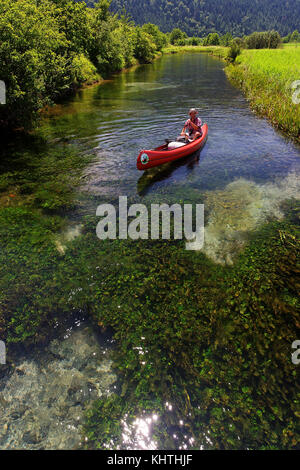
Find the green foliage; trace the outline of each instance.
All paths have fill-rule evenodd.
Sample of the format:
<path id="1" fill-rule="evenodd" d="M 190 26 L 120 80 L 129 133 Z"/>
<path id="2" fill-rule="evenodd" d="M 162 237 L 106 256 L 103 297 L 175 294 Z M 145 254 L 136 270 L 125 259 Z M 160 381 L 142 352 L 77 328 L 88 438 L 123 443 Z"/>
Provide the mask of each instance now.
<path id="1" fill-rule="evenodd" d="M 0 5 L 0 79 L 5 82 L 7 91 L 7 103 L 0 106 L 0 125 L 11 128 L 24 127 L 28 129 L 35 123 L 42 108 L 55 102 L 73 91 L 84 83 L 92 83 L 117 71 L 134 64 L 138 61 L 149 62 L 154 58 L 156 52 L 161 50 L 167 43 L 166 37 L 155 25 L 147 24 L 142 31 L 123 15 L 119 18 L 109 12 L 109 0 L 101 0 L 95 4 L 93 8 L 88 8 L 84 2 L 76 2 L 72 0 L 19 0 L 3 0 Z"/>
<path id="2" fill-rule="evenodd" d="M 74 76 L 73 82 L 75 87 L 79 87 L 83 84 L 91 84 L 98 81 L 99 77 L 96 67 L 82 54 L 77 55 L 73 58 L 72 65 L 72 69 Z"/>
<path id="3" fill-rule="evenodd" d="M 217 32 L 222 35 L 229 32 L 234 36 L 248 35 L 254 31 L 263 31 L 274 28 L 284 35 L 299 27 L 299 0 L 291 2 L 283 2 L 279 0 L 232 0 L 185 0 L 178 1 L 171 0 L 111 0 L 111 10 L 115 12 L 121 12 L 124 8 L 135 21 L 141 25 L 149 21 L 157 25 L 164 32 L 170 31 L 174 28 L 179 28 L 191 36 L 205 37 L 212 32 Z"/>
<path id="4" fill-rule="evenodd" d="M 155 45 L 157 51 L 161 51 L 163 47 L 167 45 L 168 41 L 166 35 L 160 31 L 158 27 L 153 24 L 149 23 L 144 25 L 143 24 L 142 30 L 152 37 L 152 41 Z"/>
<path id="5" fill-rule="evenodd" d="M 281 38 L 278 32 L 273 30 L 272 31 L 262 32 L 255 32 L 253 33 L 249 36 L 245 38 L 245 43 L 247 48 L 250 49 L 263 49 L 265 48 L 274 49 L 278 48 L 281 42 Z"/>
<path id="6" fill-rule="evenodd" d="M 17 3 L 13 0 L 3 0 L 0 5 L 0 77 L 6 83 L 7 93 L 7 104 L 0 107 L 0 122 L 8 122 L 13 126 L 18 126 L 24 124 L 30 124 L 32 119 L 40 108 L 50 102 L 51 98 L 46 91 L 54 88 L 57 94 L 62 94 L 69 87 L 70 78 L 66 72 L 66 68 L 68 64 L 68 58 L 60 52 L 69 47 L 65 36 L 61 33 L 53 16 L 54 10 L 53 5 L 43 2 L 39 9 L 34 0 L 21 0 Z"/>
<path id="7" fill-rule="evenodd" d="M 229 66 L 226 70 L 228 76 L 235 84 L 243 89 L 254 110 L 260 114 L 267 117 L 275 126 L 285 131 L 297 139 L 300 140 L 300 106 L 292 103 L 292 90 L 291 85 L 293 81 L 297 80 L 299 76 L 300 51 L 296 46 L 275 50 L 244 50 L 237 60 L 237 66 Z"/>
<path id="8" fill-rule="evenodd" d="M 289 43 L 291 39 L 291 33 L 288 34 L 288 35 L 282 38 L 282 42 L 285 43 Z"/>
<path id="9" fill-rule="evenodd" d="M 202 43 L 202 42 L 201 38 L 193 37 L 189 38 L 188 38 L 186 42 L 187 42 L 187 45 L 196 46 L 201 45 Z"/>
<path id="10" fill-rule="evenodd" d="M 136 32 L 134 46 L 134 55 L 140 63 L 150 63 L 153 59 L 155 55 L 155 45 L 152 41 L 152 37 L 148 33 L 144 32 L 141 28 L 136 28 Z"/>
<path id="11" fill-rule="evenodd" d="M 239 44 L 234 41 L 231 46 L 228 52 L 227 58 L 230 62 L 234 63 L 236 59 L 240 54 L 241 53 L 241 49 L 239 45 Z"/>
<path id="12" fill-rule="evenodd" d="M 216 33 L 210 33 L 205 39 L 204 37 L 203 45 L 206 46 L 212 45 L 215 46 L 220 45 L 220 39 L 218 34 Z"/>
<path id="13" fill-rule="evenodd" d="M 233 39 L 232 34 L 228 32 L 220 38 L 220 44 L 223 46 L 228 47 L 232 45 Z"/>
<path id="14" fill-rule="evenodd" d="M 170 39 L 169 37 L 170 43 L 170 44 L 175 45 L 185 45 L 185 40 L 187 37 L 186 33 L 185 33 L 178 28 L 174 28 L 170 34 Z"/>
<path id="15" fill-rule="evenodd" d="M 288 42 L 300 42 L 300 32 L 299 34 L 298 30 L 295 30 L 290 36 L 290 38 Z"/>

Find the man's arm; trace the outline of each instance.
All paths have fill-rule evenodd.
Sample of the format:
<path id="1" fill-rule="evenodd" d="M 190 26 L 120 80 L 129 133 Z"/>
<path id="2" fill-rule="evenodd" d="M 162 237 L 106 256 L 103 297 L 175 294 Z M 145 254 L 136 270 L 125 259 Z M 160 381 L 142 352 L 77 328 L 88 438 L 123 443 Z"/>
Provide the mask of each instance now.
<path id="1" fill-rule="evenodd" d="M 199 125 L 195 124 L 191 121 L 190 122 L 190 123 L 192 126 L 194 130 L 199 131 L 199 129 L 201 126 L 201 121 L 198 117 L 200 123 Z"/>
<path id="2" fill-rule="evenodd" d="M 187 127 L 185 124 L 182 130 L 181 135 L 184 135 L 185 133 L 185 131 Z"/>

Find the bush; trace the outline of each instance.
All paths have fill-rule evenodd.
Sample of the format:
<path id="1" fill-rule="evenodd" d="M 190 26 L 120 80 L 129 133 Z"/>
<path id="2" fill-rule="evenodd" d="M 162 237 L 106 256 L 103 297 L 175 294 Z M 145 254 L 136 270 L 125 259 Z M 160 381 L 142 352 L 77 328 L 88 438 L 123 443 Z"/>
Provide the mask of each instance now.
<path id="1" fill-rule="evenodd" d="M 245 38 L 235 37 L 233 40 L 241 49 L 246 47 Z"/>
<path id="2" fill-rule="evenodd" d="M 216 45 L 220 45 L 220 39 L 218 33 L 210 33 L 204 40 L 203 45 L 204 43 L 204 46 Z"/>
<path id="3" fill-rule="evenodd" d="M 234 63 L 238 55 L 240 55 L 241 51 L 241 49 L 238 43 L 234 42 L 233 42 L 228 52 L 227 59 L 229 61 L 233 63 Z"/>
<path id="4" fill-rule="evenodd" d="M 291 33 L 286 36 L 282 38 L 282 42 L 285 43 L 289 43 L 291 39 Z"/>
<path id="5" fill-rule="evenodd" d="M 137 60 L 141 63 L 150 63 L 153 59 L 155 55 L 155 45 L 152 41 L 152 39 L 150 35 L 146 33 L 140 28 L 136 28 L 136 34 L 134 44 L 135 42 L 134 49 L 134 55 Z"/>
<path id="6" fill-rule="evenodd" d="M 81 86 L 84 83 L 91 84 L 99 80 L 100 76 L 98 75 L 96 67 L 82 54 L 76 55 L 73 59 L 72 64 L 72 68 L 74 75 L 74 85 L 77 87 Z"/>
<path id="7" fill-rule="evenodd" d="M 251 35 L 245 38 L 246 47 L 249 49 L 261 49 L 266 48 L 275 49 L 279 46 L 281 42 L 281 38 L 280 34 L 276 31 L 272 30 L 273 31 L 261 32 L 255 32 L 251 34 Z"/>
<path id="8" fill-rule="evenodd" d="M 162 33 L 156 25 L 150 23 L 142 25 L 142 30 L 152 37 L 152 41 L 155 45 L 157 51 L 161 51 L 163 47 L 165 47 L 166 46 L 168 42 L 167 37 L 164 33 Z"/>
<path id="9" fill-rule="evenodd" d="M 290 39 L 289 43 L 290 42 L 300 42 L 300 32 L 299 34 L 298 30 L 296 30 L 291 34 Z"/>
<path id="10" fill-rule="evenodd" d="M 187 34 L 179 29 L 180 28 L 174 28 L 171 33 L 170 36 L 170 43 L 173 45 L 179 45 L 178 42 L 179 41 L 185 41 L 186 37 L 187 39 Z"/>
<path id="11" fill-rule="evenodd" d="M 51 102 L 53 95 L 62 95 L 66 90 L 70 82 L 70 75 L 66 72 L 68 61 L 66 54 L 68 43 L 64 35 L 59 30 L 58 25 L 53 16 L 54 8 L 49 4 L 43 4 L 39 9 L 34 0 L 21 0 L 17 2 L 10 0 L 2 0 L 0 6 L 0 78 L 5 82 L 7 90 L 7 102 L 0 110 L 0 122 L 15 127 L 20 126 L 29 127 L 35 119 L 40 108 Z"/>
<path id="12" fill-rule="evenodd" d="M 192 37 L 187 40 L 188 45 L 195 46 L 200 45 L 201 41 L 200 38 L 194 37 Z"/>
<path id="13" fill-rule="evenodd" d="M 221 45 L 227 47 L 231 45 L 233 40 L 232 34 L 228 32 L 229 33 L 227 33 L 220 38 L 220 41 Z"/>
<path id="14" fill-rule="evenodd" d="M 179 39 L 175 41 L 174 45 L 177 46 L 183 46 L 187 45 L 187 40 L 182 38 L 183 39 Z"/>
<path id="15" fill-rule="evenodd" d="M 37 119 L 41 108 L 52 104 L 84 83 L 91 83 L 99 80 L 99 74 L 106 78 L 112 73 L 137 62 L 152 62 L 156 51 L 161 50 L 167 43 L 167 36 L 160 31 L 157 26 L 150 24 L 138 29 L 125 15 L 118 17 L 109 13 L 109 0 L 100 0 L 95 3 L 93 8 L 88 8 L 85 3 L 68 0 L 0 0 L 0 80 L 5 82 L 7 93 L 6 104 L 0 106 L 0 126 L 14 128 L 22 127 L 29 129 Z M 186 34 L 179 30 L 172 35 L 184 39 Z"/>

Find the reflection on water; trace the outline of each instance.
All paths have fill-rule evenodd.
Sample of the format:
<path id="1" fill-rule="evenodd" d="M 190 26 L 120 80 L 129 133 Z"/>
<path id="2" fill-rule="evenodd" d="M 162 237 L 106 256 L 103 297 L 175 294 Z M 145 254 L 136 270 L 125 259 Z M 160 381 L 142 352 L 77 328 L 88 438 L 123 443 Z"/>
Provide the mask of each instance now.
<path id="1" fill-rule="evenodd" d="M 199 164 L 200 150 L 194 154 L 176 161 L 168 163 L 158 167 L 145 171 L 139 179 L 137 185 L 137 191 L 140 196 L 145 196 L 151 189 L 154 184 L 161 181 L 169 179 L 174 172 L 180 167 L 184 166 L 186 172 L 194 170 L 194 166 Z"/>

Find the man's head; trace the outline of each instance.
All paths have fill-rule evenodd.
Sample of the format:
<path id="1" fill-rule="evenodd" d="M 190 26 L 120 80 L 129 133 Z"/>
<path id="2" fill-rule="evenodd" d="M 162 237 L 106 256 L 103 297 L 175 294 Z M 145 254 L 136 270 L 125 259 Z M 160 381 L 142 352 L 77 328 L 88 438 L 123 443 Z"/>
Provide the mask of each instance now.
<path id="1" fill-rule="evenodd" d="M 189 115 L 192 117 L 190 118 L 195 118 L 198 113 L 197 109 L 195 108 L 191 108 L 189 112 Z"/>

